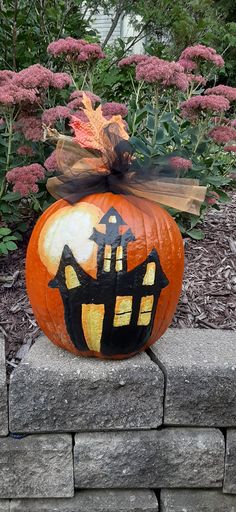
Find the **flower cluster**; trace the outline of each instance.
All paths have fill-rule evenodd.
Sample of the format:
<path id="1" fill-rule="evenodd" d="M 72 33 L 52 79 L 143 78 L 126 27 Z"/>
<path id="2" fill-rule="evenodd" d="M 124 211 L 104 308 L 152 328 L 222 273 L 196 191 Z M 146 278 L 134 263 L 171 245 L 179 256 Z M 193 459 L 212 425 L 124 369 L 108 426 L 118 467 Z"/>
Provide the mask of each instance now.
<path id="1" fill-rule="evenodd" d="M 103 116 L 109 119 L 114 115 L 121 115 L 123 118 L 127 116 L 128 112 L 128 108 L 124 104 L 113 102 L 107 102 L 109 103 L 104 103 L 102 106 L 102 110 Z"/>
<path id="2" fill-rule="evenodd" d="M 206 85 L 206 81 L 207 82 L 205 78 L 201 75 L 195 75 L 191 73 L 188 73 L 187 76 L 190 83 L 193 82 L 195 82 L 199 84 L 200 85 Z"/>
<path id="3" fill-rule="evenodd" d="M 46 89 L 50 87 L 61 89 L 67 86 L 71 85 L 72 81 L 70 77 L 67 73 L 55 73 L 39 64 L 35 64 L 17 73 L 13 80 L 16 85 L 26 88 Z"/>
<path id="4" fill-rule="evenodd" d="M 15 192 L 19 192 L 21 196 L 28 196 L 28 194 L 32 192 L 34 193 L 38 192 L 38 186 L 36 182 L 44 178 L 45 174 L 45 169 L 39 164 L 35 163 L 27 166 L 16 167 L 7 172 L 7 181 L 14 184 L 13 191 Z"/>
<path id="5" fill-rule="evenodd" d="M 70 118 L 71 114 L 71 110 L 67 107 L 63 106 L 58 106 L 45 110 L 43 114 L 42 115 L 42 123 L 47 125 L 48 126 L 54 126 L 57 120 L 66 119 L 66 118 Z"/>
<path id="6" fill-rule="evenodd" d="M 232 101 L 236 101 L 236 88 L 234 87 L 227 86 L 223 85 L 219 85 L 214 87 L 206 89 L 205 92 L 206 95 L 211 95 L 211 94 L 223 96 L 229 100 L 230 102 Z"/>
<path id="7" fill-rule="evenodd" d="M 15 130 L 21 132 L 24 136 L 26 140 L 33 141 L 38 141 L 42 140 L 43 135 L 42 122 L 40 118 L 35 116 L 26 114 L 27 113 L 24 113 L 20 114 L 15 124 Z"/>
<path id="8" fill-rule="evenodd" d="M 136 68 L 136 80 L 143 80 L 149 83 L 153 83 L 158 82 L 164 87 L 169 86 L 174 86 L 183 91 L 185 91 L 188 87 L 188 80 L 187 76 L 184 71 L 183 67 L 179 64 L 175 62 L 169 62 L 164 60 L 157 57 L 147 57 L 146 60 L 138 64 Z"/>
<path id="9" fill-rule="evenodd" d="M 58 170 L 58 166 L 56 156 L 56 150 L 54 150 L 51 154 L 45 161 L 44 163 L 44 167 L 50 172 L 54 172 Z"/>
<path id="10" fill-rule="evenodd" d="M 12 80 L 8 83 L 4 82 L 4 84 L 0 86 L 0 105 L 14 106 L 14 105 L 27 102 L 31 104 L 37 102 L 37 95 L 35 89 L 26 89 L 22 87 L 17 86 Z"/>
<path id="11" fill-rule="evenodd" d="M 92 104 L 99 103 L 101 102 L 101 98 L 97 95 L 89 91 L 76 90 L 71 93 L 70 98 L 72 100 L 78 98 L 82 98 L 83 94 L 83 93 L 87 95 L 90 100 L 91 100 Z"/>
<path id="12" fill-rule="evenodd" d="M 170 158 L 170 164 L 174 169 L 179 170 L 183 170 L 187 171 L 188 169 L 192 168 L 192 162 L 191 160 L 176 156 L 174 156 Z"/>
<path id="13" fill-rule="evenodd" d="M 219 199 L 219 194 L 216 194 L 218 193 L 214 191 L 211 191 L 207 193 L 210 194 L 207 198 L 206 196 L 206 201 L 208 205 L 212 205 L 216 204 L 218 199 Z"/>
<path id="14" fill-rule="evenodd" d="M 133 54 L 133 55 L 126 57 L 120 60 L 118 64 L 119 67 L 134 65 L 136 65 L 146 61 L 149 57 L 146 55 Z"/>
<path id="15" fill-rule="evenodd" d="M 182 117 L 184 117 L 194 121 L 198 118 L 198 114 L 203 111 L 216 112 L 223 112 L 229 109 L 230 105 L 229 101 L 225 98 L 217 95 L 202 96 L 198 95 L 200 96 L 195 96 L 181 103 L 180 107 L 181 109 L 181 113 Z"/>
<path id="16" fill-rule="evenodd" d="M 73 60 L 77 62 L 83 62 L 105 58 L 105 55 L 100 45 L 96 43 L 88 43 L 87 41 L 80 39 L 75 39 L 71 37 L 68 37 L 64 39 L 60 39 L 49 44 L 47 49 L 48 53 L 55 57 L 67 55 Z"/>
<path id="17" fill-rule="evenodd" d="M 180 62 L 187 59 L 187 61 L 191 61 L 194 59 L 202 59 L 211 62 L 216 66 L 220 68 L 224 66 L 224 61 L 222 57 L 218 54 L 217 53 L 215 49 L 206 46 L 201 44 L 197 44 L 197 45 L 187 47 L 181 54 L 180 58 Z"/>
<path id="18" fill-rule="evenodd" d="M 182 66 L 185 71 L 190 72 L 196 69 L 197 68 L 197 64 L 193 61 L 189 59 L 185 58 L 181 58 L 176 62 Z"/>
<path id="19" fill-rule="evenodd" d="M 30 146 L 24 145 L 20 146 L 17 150 L 17 154 L 21 156 L 28 156 L 30 157 L 34 155 L 34 151 L 33 150 Z"/>
<path id="20" fill-rule="evenodd" d="M 236 153 L 236 145 L 228 145 L 226 146 L 222 149 L 226 152 L 231 152 Z"/>
<path id="21" fill-rule="evenodd" d="M 224 144 L 231 141 L 235 141 L 236 139 L 236 131 L 233 127 L 227 126 L 220 126 L 213 128 L 208 134 L 211 139 L 218 144 Z"/>
<path id="22" fill-rule="evenodd" d="M 12 71 L 8 70 L 1 70 L 0 73 L 0 85 L 1 85 L 7 81 L 8 81 L 12 79 L 16 76 L 16 73 Z"/>

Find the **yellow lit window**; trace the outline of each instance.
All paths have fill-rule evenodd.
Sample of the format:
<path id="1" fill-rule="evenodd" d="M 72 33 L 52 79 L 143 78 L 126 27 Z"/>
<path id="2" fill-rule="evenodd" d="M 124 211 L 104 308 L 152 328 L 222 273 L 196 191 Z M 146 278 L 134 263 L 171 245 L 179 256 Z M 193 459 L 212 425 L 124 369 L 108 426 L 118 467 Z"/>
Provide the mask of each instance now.
<path id="1" fill-rule="evenodd" d="M 113 323 L 114 327 L 118 327 L 123 326 L 131 324 L 130 323 L 132 312 L 132 305 L 133 297 L 131 296 L 117 296 L 116 300 L 115 309 L 114 321 Z"/>
<path id="2" fill-rule="evenodd" d="M 116 223 L 117 221 L 117 219 L 115 215 L 113 215 L 109 217 L 109 223 Z"/>
<path id="3" fill-rule="evenodd" d="M 150 323 L 151 319 L 154 297 L 153 295 L 149 295 L 151 296 L 142 297 L 141 300 L 139 314 L 138 321 L 138 325 L 141 326 L 146 326 Z"/>
<path id="4" fill-rule="evenodd" d="M 123 269 L 123 265 L 122 261 L 123 257 L 123 248 L 122 246 L 118 246 L 116 250 L 116 270 L 117 272 L 122 270 Z"/>
<path id="5" fill-rule="evenodd" d="M 72 289 L 77 287 L 80 286 L 80 282 L 79 281 L 76 273 L 74 269 L 71 265 L 67 265 L 65 268 L 65 280 L 67 288 L 68 289 Z"/>
<path id="6" fill-rule="evenodd" d="M 145 275 L 143 279 L 143 285 L 153 285 L 155 281 L 156 264 L 155 262 L 151 262 L 147 264 L 146 272 Z"/>
<path id="7" fill-rule="evenodd" d="M 111 256 L 112 252 L 111 245 L 107 245 L 105 246 L 104 255 L 104 263 L 103 268 L 105 272 L 109 272 L 111 268 Z"/>

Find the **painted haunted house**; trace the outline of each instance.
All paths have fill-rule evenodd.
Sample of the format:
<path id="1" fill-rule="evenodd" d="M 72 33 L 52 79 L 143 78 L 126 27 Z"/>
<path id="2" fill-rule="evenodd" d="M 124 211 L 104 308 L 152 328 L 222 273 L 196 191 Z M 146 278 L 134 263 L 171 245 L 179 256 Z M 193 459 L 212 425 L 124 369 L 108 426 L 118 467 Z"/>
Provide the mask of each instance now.
<path id="1" fill-rule="evenodd" d="M 168 281 L 161 268 L 157 252 L 154 248 L 145 261 L 131 271 L 127 272 L 127 245 L 133 242 L 135 238 L 130 228 L 120 230 L 120 226 L 126 226 L 123 220 L 115 209 L 111 208 L 102 218 L 99 223 L 105 225 L 105 234 L 94 228 L 93 233 L 90 238 L 98 245 L 97 260 L 97 275 L 96 279 L 87 274 L 76 261 L 68 245 L 64 246 L 57 274 L 48 285 L 53 288 L 59 288 L 64 305 L 66 326 L 69 335 L 76 348 L 81 351 L 95 350 L 106 355 L 124 354 L 134 352 L 143 346 L 149 338 L 152 330 L 157 303 L 162 288 L 168 285 Z"/>

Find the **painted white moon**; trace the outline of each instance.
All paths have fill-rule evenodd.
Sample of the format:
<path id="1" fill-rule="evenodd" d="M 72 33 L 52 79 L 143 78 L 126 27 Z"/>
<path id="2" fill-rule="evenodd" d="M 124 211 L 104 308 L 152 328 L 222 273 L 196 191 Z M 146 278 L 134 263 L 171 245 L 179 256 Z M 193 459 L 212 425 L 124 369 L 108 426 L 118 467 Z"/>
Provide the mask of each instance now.
<path id="1" fill-rule="evenodd" d="M 52 275 L 56 274 L 64 246 L 67 244 L 72 251 L 75 258 L 78 263 L 83 264 L 92 257 L 96 245 L 93 241 L 89 240 L 94 228 L 101 218 L 103 213 L 99 208 L 91 204 L 85 202 L 81 202 L 74 205 L 66 206 L 55 212 L 45 223 L 40 234 L 38 246 L 39 255 L 41 260 L 47 269 Z"/>

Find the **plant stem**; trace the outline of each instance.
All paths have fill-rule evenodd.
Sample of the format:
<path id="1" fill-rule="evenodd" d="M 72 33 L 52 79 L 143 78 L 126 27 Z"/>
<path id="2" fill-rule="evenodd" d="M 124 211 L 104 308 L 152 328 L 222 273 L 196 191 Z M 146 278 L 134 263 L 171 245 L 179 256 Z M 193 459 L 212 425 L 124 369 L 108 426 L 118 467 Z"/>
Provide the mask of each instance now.
<path id="1" fill-rule="evenodd" d="M 13 117 L 12 112 L 10 113 L 9 122 L 7 123 L 8 129 L 8 143 L 6 159 L 6 172 L 9 170 L 11 153 L 12 146 L 13 128 Z"/>
<path id="2" fill-rule="evenodd" d="M 156 141 L 156 137 L 158 125 L 158 109 L 157 111 L 158 105 L 158 86 L 155 87 L 154 105 L 155 110 L 154 115 L 154 128 L 152 140 L 152 147 L 154 147 Z"/>
<path id="3" fill-rule="evenodd" d="M 134 135 L 136 128 L 137 111 L 139 108 L 139 100 L 141 89 L 143 85 L 144 82 L 142 80 L 138 85 L 137 91 L 135 91 L 135 102 L 136 108 L 133 119 L 132 126 L 132 136 Z"/>

